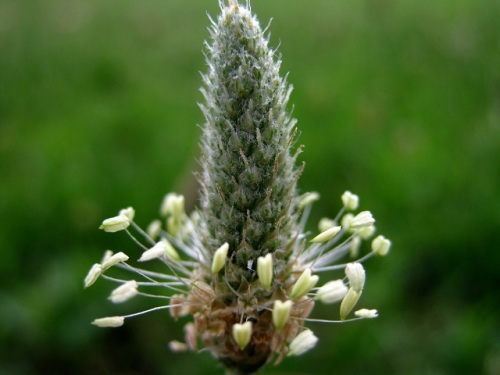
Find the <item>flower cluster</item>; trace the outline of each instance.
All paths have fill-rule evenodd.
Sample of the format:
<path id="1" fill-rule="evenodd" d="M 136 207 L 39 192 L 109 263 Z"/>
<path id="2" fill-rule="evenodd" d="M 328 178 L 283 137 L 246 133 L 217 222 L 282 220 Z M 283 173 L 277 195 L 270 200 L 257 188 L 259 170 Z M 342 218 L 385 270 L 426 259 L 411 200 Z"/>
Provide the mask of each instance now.
<path id="1" fill-rule="evenodd" d="M 122 303 L 136 296 L 167 299 L 168 303 L 155 308 L 128 315 L 95 319 L 92 323 L 100 327 L 120 327 L 126 319 L 158 310 L 169 309 L 171 316 L 176 319 L 190 314 L 195 320 L 186 324 L 184 342 L 172 341 L 170 347 L 174 351 L 197 350 L 200 338 L 221 360 L 225 359 L 214 345 L 214 337 L 230 341 L 223 345 L 238 353 L 244 353 L 253 339 L 255 347 L 265 347 L 265 363 L 272 359 L 278 364 L 285 356 L 298 356 L 313 348 L 318 340 L 311 330 L 303 328 L 306 321 L 332 323 L 377 317 L 377 310 L 360 309 L 354 312 L 354 317 L 347 319 L 359 300 L 365 283 L 365 271 L 361 263 L 374 256 L 386 256 L 392 243 L 382 235 L 375 236 L 374 218 L 370 212 L 353 213 L 358 207 L 358 196 L 346 191 L 342 196 L 343 207 L 334 219 L 323 218 L 318 225 L 322 231 L 307 243 L 304 228 L 313 202 L 320 198 L 316 192 L 302 195 L 299 205 L 302 209 L 300 231 L 289 262 L 289 271 L 284 274 L 276 273 L 273 254 L 256 258 L 257 283 L 247 285 L 247 293 L 239 293 L 224 282 L 225 268 L 232 260 L 228 257 L 229 245 L 225 242 L 210 257 L 200 238 L 197 228 L 200 219 L 197 210 L 189 216 L 184 211 L 184 198 L 176 193 L 165 196 L 161 211 L 164 220 L 154 220 L 145 231 L 134 222 L 134 210 L 130 208 L 120 211 L 119 215 L 105 220 L 100 228 L 107 232 L 125 231 L 142 249 L 137 262 L 157 261 L 164 264 L 166 273 L 157 273 L 129 264 L 129 257 L 122 252 L 114 253 L 106 251 L 102 261 L 93 265 L 84 281 L 85 287 L 89 287 L 100 277 L 119 284 L 110 294 L 109 300 L 114 303 Z M 316 301 L 326 304 L 340 303 L 339 320 L 308 318 Z M 329 281 L 317 288 L 320 273 L 336 270 L 345 272 L 345 277 Z M 108 275 L 113 267 L 130 271 L 140 280 L 115 278 Z M 359 257 L 361 241 L 371 241 L 371 251 Z M 237 303 L 225 304 L 227 289 L 237 297 Z M 161 292 L 151 294 L 139 290 L 152 287 Z M 335 264 L 342 257 L 351 257 L 352 262 Z M 129 230 L 131 226 L 143 239 L 143 243 Z M 231 334 L 225 337 L 228 322 Z M 212 321 L 214 313 L 220 320 Z"/>
<path id="2" fill-rule="evenodd" d="M 374 218 L 369 211 L 358 212 L 359 197 L 347 190 L 341 197 L 342 207 L 336 217 L 321 219 L 318 234 L 313 237 L 305 228 L 313 203 L 319 199 L 318 193 L 297 194 L 296 183 L 302 170 L 295 162 L 300 149 L 291 153 L 296 132 L 295 121 L 288 116 L 286 109 L 291 88 L 279 74 L 280 63 L 247 3 L 244 7 L 235 0 L 229 0 L 228 6 L 220 2 L 222 13 L 210 29 L 212 41 L 207 47 L 208 74 L 203 75 L 205 103 L 201 105 L 206 121 L 202 128 L 202 172 L 199 177 L 201 189 L 200 208 L 188 215 L 185 211 L 184 196 L 172 193 L 166 195 L 160 209 L 161 218 L 151 222 L 145 230 L 134 222 L 135 211 L 131 208 L 121 210 L 117 216 L 104 220 L 100 229 L 109 232 L 125 231 L 143 251 L 136 256 L 139 263 L 158 262 L 163 264 L 164 273 L 133 265 L 125 253 L 107 251 L 102 261 L 92 266 L 83 284 L 88 287 L 101 277 L 118 284 L 108 297 L 112 303 L 122 303 L 137 296 L 167 300 L 165 304 L 133 314 L 96 319 L 92 323 L 100 327 L 119 327 L 127 319 L 153 311 L 168 310 L 173 318 L 190 317 L 185 326 L 185 340 L 170 342 L 170 348 L 175 351 L 196 350 L 201 346 L 205 347 L 228 368 L 238 373 L 253 373 L 269 362 L 279 363 L 284 357 L 301 355 L 316 345 L 318 339 L 304 324 L 309 321 L 332 323 L 377 317 L 377 310 L 355 309 L 364 289 L 365 271 L 361 263 L 372 257 L 387 255 L 392 243 L 381 235 L 375 237 Z M 340 303 L 338 320 L 309 318 L 317 301 L 326 304 Z M 320 274 L 342 270 L 346 275 L 320 284 Z M 131 272 L 132 278 L 121 278 L 110 275 L 117 267 Z M 371 241 L 371 250 L 360 257 L 362 241 Z M 349 262 L 337 263 L 348 256 Z"/>

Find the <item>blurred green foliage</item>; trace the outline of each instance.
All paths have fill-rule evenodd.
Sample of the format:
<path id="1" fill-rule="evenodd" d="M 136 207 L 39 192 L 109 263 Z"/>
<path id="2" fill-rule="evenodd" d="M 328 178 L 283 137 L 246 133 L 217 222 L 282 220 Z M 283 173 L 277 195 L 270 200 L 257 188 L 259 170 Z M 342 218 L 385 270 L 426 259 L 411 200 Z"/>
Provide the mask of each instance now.
<path id="1" fill-rule="evenodd" d="M 292 97 L 305 151 L 306 170 L 299 184 L 302 191 L 318 190 L 323 198 L 314 210 L 314 220 L 337 213 L 340 194 L 347 188 L 361 196 L 362 207 L 375 213 L 379 231 L 394 241 L 390 257 L 367 262 L 368 281 L 362 305 L 380 310 L 379 320 L 339 326 L 312 326 L 321 340 L 316 350 L 264 372 L 278 374 L 500 374 L 500 268 L 500 166 L 500 1 L 430 0 L 269 1 L 253 0 L 253 8 L 264 25 L 273 16 L 271 44 L 280 48 L 284 68 L 295 88 Z M 112 306 L 105 298 L 112 286 L 102 282 L 83 292 L 82 280 L 92 263 L 99 260 L 106 248 L 132 253 L 133 247 L 124 234 L 110 235 L 96 230 L 101 220 L 130 205 L 137 209 L 137 221 L 144 226 L 155 216 L 164 193 L 174 190 L 185 194 L 196 204 L 196 188 L 191 172 L 197 168 L 199 129 L 203 119 L 196 103 L 201 100 L 199 71 L 205 70 L 201 43 L 208 37 L 206 12 L 216 17 L 217 1 L 129 0 L 0 0 L 0 374 L 216 374 L 222 371 L 208 353 L 173 354 L 166 348 L 169 340 L 182 338 L 182 327 L 161 313 L 134 319 L 118 330 L 100 330 L 88 324 L 96 317 L 133 312 L 145 301 L 135 301 L 123 306 Z M 332 309 L 318 305 L 314 317 L 328 317 Z"/>

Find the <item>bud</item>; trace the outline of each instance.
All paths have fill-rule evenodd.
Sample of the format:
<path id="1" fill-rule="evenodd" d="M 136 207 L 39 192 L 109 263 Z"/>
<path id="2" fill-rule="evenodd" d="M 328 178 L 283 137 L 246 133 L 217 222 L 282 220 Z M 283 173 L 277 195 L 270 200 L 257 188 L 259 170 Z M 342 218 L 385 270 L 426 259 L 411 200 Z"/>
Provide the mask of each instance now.
<path id="1" fill-rule="evenodd" d="M 353 211 L 357 209 L 358 207 L 359 202 L 359 198 L 357 195 L 353 194 L 349 191 L 345 191 L 341 197 L 341 199 L 346 210 Z"/>
<path id="2" fill-rule="evenodd" d="M 316 275 L 311 276 L 311 269 L 307 267 L 303 272 L 294 285 L 291 292 L 290 298 L 295 299 L 299 298 L 306 294 L 315 286 L 319 279 L 320 278 Z"/>
<path id="3" fill-rule="evenodd" d="M 128 207 L 128 208 L 120 210 L 119 212 L 119 216 L 120 215 L 126 216 L 129 220 L 130 222 L 133 221 L 135 215 L 135 211 L 132 207 Z"/>
<path id="4" fill-rule="evenodd" d="M 358 301 L 361 295 L 361 291 L 357 291 L 355 290 L 351 287 L 347 293 L 342 301 L 340 308 L 340 316 L 341 320 L 344 320 L 349 313 L 354 307 Z"/>
<path id="5" fill-rule="evenodd" d="M 342 228 L 339 226 L 335 226 L 326 230 L 318 235 L 309 242 L 320 243 L 325 243 L 329 241 L 335 237 L 341 230 Z"/>
<path id="6" fill-rule="evenodd" d="M 284 302 L 277 300 L 274 303 L 273 311 L 272 313 L 273 323 L 277 331 L 280 331 L 288 321 L 293 303 L 290 299 Z"/>
<path id="7" fill-rule="evenodd" d="M 366 308 L 358 310 L 354 313 L 357 317 L 370 319 L 375 318 L 378 316 L 378 313 L 376 309 L 364 309 Z"/>
<path id="8" fill-rule="evenodd" d="M 390 249 L 391 245 L 391 241 L 387 239 L 384 236 L 380 235 L 373 240 L 371 245 L 372 247 L 372 251 L 376 254 L 382 256 L 383 256 L 387 255 Z"/>
<path id="9" fill-rule="evenodd" d="M 98 279 L 101 274 L 102 270 L 101 265 L 96 263 L 92 266 L 84 280 L 84 287 L 86 288 L 92 285 Z"/>
<path id="10" fill-rule="evenodd" d="M 99 327 L 103 327 L 106 328 L 111 327 L 113 328 L 122 326 L 124 323 L 124 317 L 118 316 L 114 316 L 112 317 L 108 317 L 96 319 L 91 323 Z"/>
<path id="11" fill-rule="evenodd" d="M 342 280 L 336 280 L 328 282 L 324 285 L 317 291 L 316 298 L 317 299 L 326 304 L 332 304 L 341 301 L 347 293 L 349 288 L 344 284 Z"/>
<path id="12" fill-rule="evenodd" d="M 238 346 L 242 350 L 247 346 L 250 341 L 252 333 L 252 321 L 248 321 L 242 324 L 234 324 L 232 328 L 232 332 L 233 338 Z"/>
<path id="13" fill-rule="evenodd" d="M 104 220 L 99 228 L 107 232 L 115 232 L 120 231 L 126 229 L 130 225 L 130 221 L 128 217 L 124 215 L 119 215 L 114 217 Z"/>
<path id="14" fill-rule="evenodd" d="M 348 263 L 345 269 L 346 276 L 348 277 L 350 286 L 355 290 L 359 292 L 363 289 L 365 281 L 365 271 L 363 267 L 360 263 Z"/>
<path id="15" fill-rule="evenodd" d="M 103 272 L 113 266 L 121 262 L 126 262 L 129 258 L 127 255 L 122 252 L 118 252 L 118 253 L 112 255 L 108 257 L 107 258 L 102 264 L 102 270 Z"/>
<path id="16" fill-rule="evenodd" d="M 228 251 L 229 249 L 229 244 L 226 242 L 220 247 L 216 250 L 214 254 L 212 263 L 211 272 L 214 274 L 218 273 L 225 265 L 226 260 Z"/>
<path id="17" fill-rule="evenodd" d="M 371 212 L 367 211 L 363 211 L 355 216 L 352 220 L 351 223 L 351 228 L 358 229 L 364 227 L 373 225 L 375 222 L 375 220 L 372 215 Z"/>
<path id="18" fill-rule="evenodd" d="M 273 275 L 273 261 L 272 254 L 268 253 L 265 257 L 259 257 L 257 261 L 257 272 L 259 280 L 262 286 L 266 291 L 270 291 Z"/>
<path id="19" fill-rule="evenodd" d="M 134 297 L 138 294 L 138 289 L 137 291 L 138 285 L 135 280 L 131 280 L 126 282 L 120 286 L 113 290 L 109 298 L 113 303 L 121 303 L 125 302 Z"/>
<path id="20" fill-rule="evenodd" d="M 303 354 L 313 348 L 317 344 L 318 339 L 311 330 L 305 330 L 296 336 L 294 340 L 290 343 L 289 348 L 288 356 L 298 356 Z"/>

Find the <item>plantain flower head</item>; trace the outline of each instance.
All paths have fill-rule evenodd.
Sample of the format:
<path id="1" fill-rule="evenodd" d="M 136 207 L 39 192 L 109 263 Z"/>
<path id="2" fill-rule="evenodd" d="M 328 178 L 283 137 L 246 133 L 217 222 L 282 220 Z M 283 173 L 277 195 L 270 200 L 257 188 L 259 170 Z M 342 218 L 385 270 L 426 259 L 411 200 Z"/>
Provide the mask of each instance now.
<path id="1" fill-rule="evenodd" d="M 139 248 L 130 258 L 123 253 L 107 251 L 101 262 L 93 265 L 84 281 L 85 288 L 102 278 L 117 284 L 109 298 L 114 303 L 124 303 L 130 299 L 151 298 L 167 301 L 162 305 L 126 315 L 95 319 L 92 323 L 99 327 L 119 327 L 128 319 L 155 311 L 168 311 L 173 319 L 185 318 L 184 337 L 172 340 L 168 347 L 175 351 L 208 351 L 232 373 L 253 374 L 268 363 L 280 363 L 285 357 L 302 355 L 314 347 L 319 339 L 305 326 L 309 322 L 338 322 L 378 316 L 376 310 L 359 309 L 350 320 L 349 314 L 360 299 L 365 282 L 365 271 L 361 263 L 375 255 L 387 255 L 391 242 L 380 235 L 371 242 L 372 250 L 363 255 L 362 243 L 373 234 L 375 220 L 369 211 L 356 212 L 361 203 L 358 196 L 347 191 L 338 200 L 339 212 L 333 219 L 324 218 L 320 223 L 320 233 L 310 233 L 306 226 L 313 204 L 319 200 L 319 193 L 298 194 L 297 183 L 304 167 L 296 162 L 302 147 L 296 147 L 296 122 L 287 110 L 292 87 L 280 73 L 281 61 L 277 52 L 271 48 L 265 32 L 251 11 L 249 1 L 244 5 L 235 0 L 229 0 L 227 5 L 220 0 L 221 13 L 210 27 L 210 42 L 206 44 L 207 71 L 202 75 L 204 100 L 200 107 L 205 117 L 201 138 L 200 204 L 192 213 L 186 213 L 186 200 L 181 194 L 168 193 L 160 206 L 160 218 L 153 218 L 145 231 L 134 220 L 141 215 L 131 208 L 122 209 L 117 216 L 104 220 L 100 228 L 108 232 L 124 231 Z M 328 304 L 341 303 L 340 309 L 331 313 L 334 320 L 310 318 L 316 302 Z M 133 279 L 114 276 L 118 269 L 132 273 Z M 340 260 L 349 255 L 354 258 L 347 263 Z"/>

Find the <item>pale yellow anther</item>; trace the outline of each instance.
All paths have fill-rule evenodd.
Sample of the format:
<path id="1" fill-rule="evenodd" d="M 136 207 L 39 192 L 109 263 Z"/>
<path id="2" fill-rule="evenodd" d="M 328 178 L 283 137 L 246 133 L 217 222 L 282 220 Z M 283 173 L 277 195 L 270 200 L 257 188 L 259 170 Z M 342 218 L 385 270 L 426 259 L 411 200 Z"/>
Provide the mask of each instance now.
<path id="1" fill-rule="evenodd" d="M 319 200 L 320 196 L 317 192 L 308 192 L 301 196 L 298 205 L 300 209 L 301 209 L 313 203 L 318 200 Z"/>
<path id="2" fill-rule="evenodd" d="M 126 262 L 129 258 L 127 255 L 122 252 L 117 252 L 119 253 L 113 254 L 105 259 L 102 264 L 102 270 L 103 272 L 113 266 L 117 264 L 122 262 Z"/>
<path id="3" fill-rule="evenodd" d="M 384 256 L 387 255 L 390 249 L 391 245 L 391 241 L 387 239 L 384 236 L 380 235 L 373 240 L 371 245 L 372 247 L 372 251 L 376 254 L 380 256 Z"/>
<path id="4" fill-rule="evenodd" d="M 124 323 L 124 317 L 119 316 L 115 316 L 111 317 L 108 317 L 96 319 L 91 323 L 99 327 L 103 327 L 107 328 L 112 327 L 110 328 L 118 327 L 122 326 Z"/>
<path id="5" fill-rule="evenodd" d="M 325 243 L 329 241 L 335 237 L 341 230 L 342 228 L 339 226 L 335 226 L 326 230 L 318 235 L 309 242 L 318 243 Z"/>
<path id="6" fill-rule="evenodd" d="M 313 348 L 317 344 L 318 339 L 311 330 L 305 330 L 297 335 L 294 340 L 290 343 L 289 347 L 288 356 L 298 356 L 303 354 Z"/>
<path id="7" fill-rule="evenodd" d="M 375 220 L 372 215 L 371 212 L 367 211 L 363 211 L 358 214 L 352 218 L 351 223 L 351 228 L 356 229 L 373 225 L 375 222 Z"/>
<path id="8" fill-rule="evenodd" d="M 219 272 L 225 265 L 229 248 L 229 244 L 226 242 L 215 251 L 214 256 L 212 261 L 211 272 L 214 274 Z"/>
<path id="9" fill-rule="evenodd" d="M 366 276 L 365 271 L 361 263 L 348 263 L 345 269 L 345 273 L 349 280 L 350 287 L 359 292 L 363 289 L 365 281 Z"/>
<path id="10" fill-rule="evenodd" d="M 345 320 L 345 319 L 349 313 L 354 307 L 358 301 L 361 295 L 361 291 L 357 291 L 355 290 L 351 287 L 347 293 L 342 301 L 340 308 L 340 316 L 341 320 Z"/>
<path id="11" fill-rule="evenodd" d="M 307 267 L 303 272 L 294 285 L 291 292 L 290 297 L 292 299 L 296 299 L 301 297 L 308 293 L 316 284 L 320 278 L 316 275 L 311 275 L 311 269 Z"/>
<path id="12" fill-rule="evenodd" d="M 293 303 L 290 299 L 284 302 L 277 299 L 274 303 L 272 315 L 274 325 L 277 331 L 280 331 L 285 325 L 289 319 L 291 310 Z"/>
<path id="13" fill-rule="evenodd" d="M 342 280 L 334 280 L 327 283 L 320 288 L 317 292 L 315 298 L 326 304 L 332 304 L 340 301 L 344 298 L 348 291 L 347 287 Z"/>
<path id="14" fill-rule="evenodd" d="M 130 220 L 127 216 L 123 215 L 120 215 L 110 218 L 104 220 L 99 228 L 107 232 L 115 232 L 123 230 L 127 228 L 130 224 Z"/>
<path id="15" fill-rule="evenodd" d="M 361 318 L 370 319 L 378 317 L 378 311 L 375 309 L 368 309 L 364 308 L 357 311 L 355 311 L 354 315 Z"/>
<path id="16" fill-rule="evenodd" d="M 271 290 L 271 286 L 273 275 L 273 261 L 272 254 L 270 253 L 265 256 L 257 258 L 257 272 L 259 280 L 263 288 L 267 291 Z"/>
<path id="17" fill-rule="evenodd" d="M 250 341 L 252 334 L 252 322 L 248 321 L 240 325 L 239 323 L 233 325 L 232 330 L 232 334 L 233 338 L 240 349 L 243 350 L 247 346 Z"/>
<path id="18" fill-rule="evenodd" d="M 84 280 L 84 287 L 86 288 L 94 284 L 101 274 L 102 270 L 101 265 L 96 263 L 92 266 Z"/>
<path id="19" fill-rule="evenodd" d="M 135 211 L 132 207 L 128 207 L 128 208 L 120 210 L 119 213 L 119 215 L 123 215 L 127 217 L 130 220 L 128 221 L 133 221 L 133 220 L 135 216 Z"/>
<path id="20" fill-rule="evenodd" d="M 345 208 L 350 211 L 356 210 L 358 207 L 359 201 L 359 197 L 349 191 L 345 191 L 342 196 L 341 199 Z"/>

